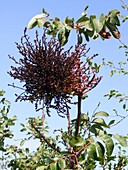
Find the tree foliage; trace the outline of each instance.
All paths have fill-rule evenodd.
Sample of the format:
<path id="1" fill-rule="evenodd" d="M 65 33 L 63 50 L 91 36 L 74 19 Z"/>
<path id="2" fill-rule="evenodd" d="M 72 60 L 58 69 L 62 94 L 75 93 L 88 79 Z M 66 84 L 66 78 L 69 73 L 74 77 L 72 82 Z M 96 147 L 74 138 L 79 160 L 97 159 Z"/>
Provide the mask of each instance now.
<path id="1" fill-rule="evenodd" d="M 11 140 L 13 136 L 13 132 L 11 131 L 11 127 L 15 125 L 16 120 L 16 116 L 9 118 L 8 113 L 10 104 L 3 96 L 2 98 L 3 94 L 1 90 L 2 97 L 1 101 L 2 103 L 0 124 L 3 126 L 1 126 L 0 147 L 0 152 L 3 153 L 1 159 L 1 167 L 4 169 L 8 168 L 15 169 L 37 170 L 44 169 L 57 169 L 55 170 L 64 169 L 86 169 L 93 169 L 97 167 L 97 163 L 104 169 L 123 168 L 128 164 L 127 160 L 127 156 L 123 152 L 120 147 L 119 148 L 119 155 L 114 155 L 113 152 L 114 147 L 123 146 L 123 147 L 127 147 L 126 137 L 112 134 L 108 133 L 108 131 L 115 122 L 111 120 L 108 124 L 105 120 L 105 117 L 109 117 L 109 114 L 103 111 L 99 112 L 95 111 L 91 118 L 88 114 L 81 114 L 80 127 L 79 134 L 76 138 L 74 135 L 76 119 L 71 120 L 70 128 L 70 132 L 62 130 L 55 130 L 56 136 L 55 138 L 45 134 L 49 133 L 47 125 L 43 122 L 41 117 L 28 118 L 27 126 L 21 122 L 21 133 L 26 133 L 26 138 L 21 140 L 19 148 L 15 145 L 6 145 L 7 137 Z M 33 139 L 33 142 L 37 142 L 37 138 L 39 141 L 39 145 L 36 151 L 31 152 L 29 147 L 21 147 L 28 141 Z"/>
<path id="2" fill-rule="evenodd" d="M 79 41 L 81 44 L 83 40 L 83 36 L 86 40 L 87 41 L 89 41 L 89 37 L 90 38 L 96 39 L 99 35 L 102 39 L 110 39 L 112 35 L 115 38 L 119 39 L 120 37 L 120 33 L 118 29 L 118 26 L 120 26 L 120 19 L 119 21 L 120 12 L 117 10 L 113 10 L 109 11 L 108 15 L 100 14 L 102 15 L 98 18 L 94 15 L 90 15 L 92 16 L 88 17 L 86 11 L 88 7 L 88 5 L 84 10 L 81 17 L 76 21 L 72 17 L 71 19 L 67 17 L 65 19 L 62 23 L 59 18 L 56 17 L 53 19 L 48 16 L 50 16 L 44 9 L 42 10 L 43 14 L 39 14 L 33 17 L 28 24 L 28 29 L 31 29 L 37 25 L 39 27 L 43 26 L 47 28 L 47 34 L 52 35 L 53 37 L 57 35 L 61 45 L 65 45 L 68 41 L 69 36 L 71 31 L 74 30 L 76 30 L 79 34 Z"/>

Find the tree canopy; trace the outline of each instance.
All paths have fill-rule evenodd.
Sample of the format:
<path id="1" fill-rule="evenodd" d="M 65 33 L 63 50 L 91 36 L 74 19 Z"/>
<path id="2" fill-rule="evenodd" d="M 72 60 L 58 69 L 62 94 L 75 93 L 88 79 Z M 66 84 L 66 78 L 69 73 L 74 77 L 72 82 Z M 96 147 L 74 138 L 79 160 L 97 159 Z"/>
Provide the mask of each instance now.
<path id="1" fill-rule="evenodd" d="M 127 58 L 127 45 L 120 40 L 121 34 L 120 29 L 122 22 L 127 22 L 128 17 L 122 15 L 119 10 L 110 10 L 107 15 L 101 14 L 99 18 L 93 14 L 89 16 L 87 14 L 88 6 L 86 6 L 81 16 L 77 19 L 66 17 L 64 21 L 60 21 L 59 17 L 51 18 L 49 13 L 43 8 L 42 13 L 37 15 L 32 18 L 25 29 L 20 43 L 16 43 L 16 47 L 21 56 L 19 60 L 16 57 L 9 55 L 9 58 L 15 63 L 7 73 L 14 79 L 18 79 L 20 83 L 18 85 L 14 83 L 8 85 L 23 91 L 19 94 L 16 94 L 16 101 L 28 101 L 35 104 L 36 111 L 42 110 L 42 115 L 37 117 L 28 117 L 26 125 L 22 121 L 20 133 L 25 133 L 25 138 L 21 139 L 20 146 L 6 144 L 8 140 L 13 140 L 14 136 L 12 128 L 16 126 L 17 116 L 9 117 L 10 103 L 4 96 L 5 91 L 0 91 L 1 102 L 0 113 L 0 149 L 1 169 L 9 169 L 44 170 L 82 169 L 91 170 L 98 168 L 103 169 L 118 170 L 128 168 L 128 154 L 126 149 L 128 137 L 127 135 L 115 134 L 111 131 L 112 127 L 117 125 L 124 120 L 128 116 L 127 111 L 127 95 L 121 93 L 115 89 L 111 89 L 109 93 L 104 95 L 109 100 L 116 98 L 122 105 L 122 109 L 126 112 L 125 116 L 118 113 L 116 109 L 112 108 L 118 119 L 112 119 L 110 113 L 104 110 L 99 110 L 100 102 L 92 113 L 88 112 L 82 110 L 82 104 L 86 105 L 86 101 L 89 96 L 89 92 L 97 88 L 102 81 L 102 76 L 99 69 L 107 67 L 111 68 L 111 78 L 115 73 L 126 75 L 128 74 L 127 70 L 122 67 L 128 63 L 121 61 L 118 68 L 113 61 L 106 62 L 104 58 L 101 64 L 97 63 L 94 59 L 98 57 L 98 54 L 88 55 L 89 50 L 86 44 L 91 39 L 95 40 L 98 38 L 111 40 L 111 36 L 121 43 L 120 48 L 125 48 L 125 53 Z M 51 116 L 54 109 L 60 117 L 67 120 L 67 126 L 66 130 L 61 127 L 54 129 L 54 136 L 49 132 L 49 128 L 45 120 L 46 116 Z M 29 30 L 37 26 L 43 28 L 41 37 L 36 30 L 34 41 L 29 35 Z M 69 41 L 71 35 L 70 34 L 72 30 L 75 30 L 77 42 L 66 49 L 65 48 Z M 40 143 L 35 150 L 31 152 L 30 148 L 23 145 L 28 141 Z M 122 0 L 122 9 L 128 11 L 128 6 Z M 76 117 L 72 117 L 72 107 L 75 107 Z"/>

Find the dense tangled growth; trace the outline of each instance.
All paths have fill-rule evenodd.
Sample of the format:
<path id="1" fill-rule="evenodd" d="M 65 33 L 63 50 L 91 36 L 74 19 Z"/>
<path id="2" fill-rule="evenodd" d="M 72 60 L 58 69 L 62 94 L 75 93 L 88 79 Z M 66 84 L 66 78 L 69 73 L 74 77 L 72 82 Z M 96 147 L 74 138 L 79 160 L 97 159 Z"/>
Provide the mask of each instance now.
<path id="1" fill-rule="evenodd" d="M 26 34 L 26 29 L 24 35 L 21 39 L 21 44 L 16 43 L 19 53 L 24 57 L 16 61 L 14 57 L 8 56 L 13 60 L 14 60 L 18 67 L 14 66 L 11 67 L 12 70 L 8 73 L 15 79 L 17 79 L 24 83 L 23 88 L 24 92 L 17 96 L 17 100 L 23 101 L 24 100 L 28 100 L 36 103 L 36 109 L 38 108 L 38 104 L 42 103 L 42 107 L 46 107 L 49 111 L 49 108 L 55 108 L 59 112 L 64 112 L 70 102 L 71 97 L 74 95 L 81 95 L 81 96 L 93 88 L 98 84 L 102 77 L 96 77 L 97 71 L 92 69 L 88 61 L 91 61 L 95 55 L 84 62 L 81 62 L 81 57 L 86 57 L 86 45 L 79 45 L 75 46 L 74 52 L 72 47 L 65 51 L 57 40 L 52 38 L 48 41 L 46 37 L 45 30 L 43 35 L 40 40 L 37 31 L 36 33 L 36 37 L 33 44 L 30 42 L 30 38 Z"/>

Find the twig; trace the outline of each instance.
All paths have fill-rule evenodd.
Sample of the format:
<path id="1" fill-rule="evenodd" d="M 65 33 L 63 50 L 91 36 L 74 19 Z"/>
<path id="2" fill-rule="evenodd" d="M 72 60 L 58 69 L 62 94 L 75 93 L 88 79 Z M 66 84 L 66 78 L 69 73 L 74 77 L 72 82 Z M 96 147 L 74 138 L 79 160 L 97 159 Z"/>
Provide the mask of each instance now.
<path id="1" fill-rule="evenodd" d="M 55 148 L 54 145 L 53 145 L 47 140 L 43 134 L 41 134 L 39 130 L 35 127 L 33 123 L 31 123 L 32 129 L 33 127 L 38 134 L 41 140 L 42 138 L 44 142 L 45 141 L 49 147 L 50 147 L 57 152 L 58 152 L 60 153 L 59 149 Z"/>
<path id="2" fill-rule="evenodd" d="M 94 117 L 94 113 L 95 114 L 97 109 L 98 109 L 100 105 L 100 101 L 96 107 L 93 112 L 92 117 Z"/>
<path id="3" fill-rule="evenodd" d="M 119 42 L 124 46 L 122 47 L 127 49 L 128 47 L 125 43 L 120 40 L 122 39 L 118 39 L 119 41 Z"/>
<path id="4" fill-rule="evenodd" d="M 116 115 L 122 117 L 122 119 L 115 123 L 116 124 L 111 125 L 111 127 L 117 125 L 118 124 L 128 117 L 128 115 L 124 116 L 118 115 Z"/>
<path id="5" fill-rule="evenodd" d="M 78 151 L 76 153 L 72 147 L 71 146 L 71 151 L 72 153 L 64 157 L 66 158 L 67 156 L 67 158 L 72 157 L 76 158 L 75 159 L 75 161 L 78 168 L 79 165 L 78 158 L 81 152 L 88 147 L 91 143 L 91 141 L 85 145 L 83 145 L 85 146 Z"/>
<path id="6" fill-rule="evenodd" d="M 123 1 L 125 0 L 121 0 L 121 1 L 128 11 L 128 7 L 127 4 Z"/>
<path id="7" fill-rule="evenodd" d="M 14 82 L 13 84 L 8 84 L 8 86 L 12 86 L 14 88 L 21 89 L 22 90 L 26 90 L 23 88 L 19 87 L 15 85 L 14 86 Z"/>
<path id="8" fill-rule="evenodd" d="M 91 143 L 91 140 L 90 142 L 86 144 L 83 148 L 78 151 L 77 152 L 77 156 L 79 156 L 82 151 L 88 147 Z"/>
<path id="9" fill-rule="evenodd" d="M 42 109 L 42 132 L 44 132 L 44 123 L 45 117 L 44 110 L 44 106 Z"/>

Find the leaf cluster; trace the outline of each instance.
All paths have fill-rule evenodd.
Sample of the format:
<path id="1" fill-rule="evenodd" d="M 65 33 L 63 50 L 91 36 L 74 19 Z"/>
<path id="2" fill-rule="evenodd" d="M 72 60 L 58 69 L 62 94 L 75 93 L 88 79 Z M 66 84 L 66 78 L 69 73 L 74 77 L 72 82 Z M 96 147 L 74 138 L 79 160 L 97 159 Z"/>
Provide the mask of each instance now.
<path id="1" fill-rule="evenodd" d="M 109 11 L 108 15 L 100 14 L 102 15 L 98 18 L 97 19 L 95 15 L 90 15 L 92 16 L 88 17 L 86 11 L 88 7 L 86 7 L 80 18 L 76 21 L 72 17 L 71 19 L 67 17 L 65 19 L 62 23 L 59 18 L 55 17 L 56 18 L 52 19 L 48 17 L 49 15 L 43 12 L 43 14 L 40 14 L 33 17 L 28 24 L 28 29 L 31 29 L 37 25 L 39 27 L 43 26 L 47 28 L 47 34 L 54 36 L 52 37 L 58 36 L 58 39 L 63 47 L 68 41 L 69 36 L 71 31 L 75 29 L 78 34 L 79 32 L 79 43 L 82 43 L 84 37 L 87 40 L 85 41 L 89 41 L 89 38 L 97 39 L 99 35 L 102 39 L 110 39 L 112 35 L 115 39 L 120 39 L 120 33 L 118 29 L 118 26 L 120 26 L 120 19 L 119 21 L 120 12 L 117 10 L 113 10 Z"/>

